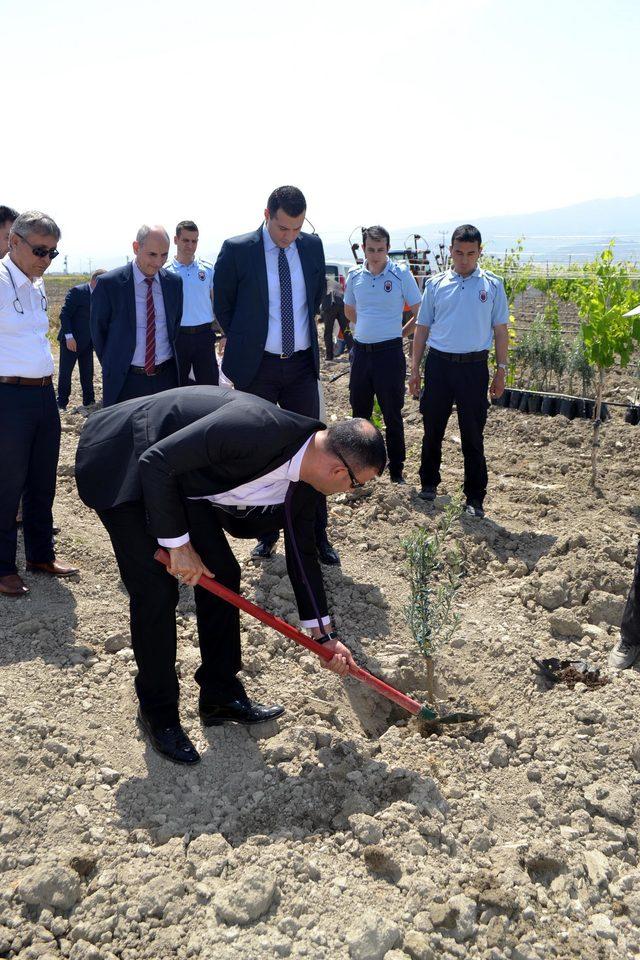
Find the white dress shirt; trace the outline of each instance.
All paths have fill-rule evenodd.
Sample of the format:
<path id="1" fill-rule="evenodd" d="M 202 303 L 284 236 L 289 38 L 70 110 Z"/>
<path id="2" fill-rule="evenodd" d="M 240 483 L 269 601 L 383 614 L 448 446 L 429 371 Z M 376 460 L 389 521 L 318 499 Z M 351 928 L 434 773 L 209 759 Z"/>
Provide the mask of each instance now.
<path id="1" fill-rule="evenodd" d="M 8 253 L 0 262 L 0 376 L 18 376 L 28 378 L 51 376 L 54 372 L 54 363 L 48 338 L 49 320 L 43 279 L 39 278 L 32 282 L 13 262 Z"/>
<path id="2" fill-rule="evenodd" d="M 136 322 L 136 345 L 131 364 L 135 366 L 144 366 L 145 360 L 147 317 L 146 307 L 148 286 L 145 281 L 145 277 L 134 260 L 132 264 L 135 294 Z M 155 360 L 156 365 L 173 358 L 173 350 L 168 337 L 164 301 L 159 277 L 157 273 L 153 278 L 152 293 L 155 310 L 156 345 Z"/>
<path id="3" fill-rule="evenodd" d="M 271 238 L 267 228 L 263 225 L 263 237 L 268 287 L 269 310 L 268 331 L 265 347 L 266 352 L 278 355 L 282 353 L 281 299 L 278 260 L 280 249 Z M 285 249 L 291 276 L 295 338 L 295 351 L 305 350 L 310 347 L 309 316 L 306 289 L 303 270 L 295 241 Z"/>
<path id="4" fill-rule="evenodd" d="M 312 438 L 311 436 L 290 460 L 274 470 L 257 479 L 246 483 L 220 494 L 187 498 L 194 500 L 207 500 L 213 504 L 245 507 L 275 505 L 284 503 L 287 491 L 291 483 L 299 482 L 301 464 L 305 452 Z M 190 536 L 186 533 L 178 538 L 166 539 L 158 539 L 158 543 L 165 548 L 176 548 L 189 542 Z M 317 619 L 301 621 L 302 627 L 316 627 Z M 326 627 L 330 622 L 330 617 L 323 617 L 320 622 Z"/>

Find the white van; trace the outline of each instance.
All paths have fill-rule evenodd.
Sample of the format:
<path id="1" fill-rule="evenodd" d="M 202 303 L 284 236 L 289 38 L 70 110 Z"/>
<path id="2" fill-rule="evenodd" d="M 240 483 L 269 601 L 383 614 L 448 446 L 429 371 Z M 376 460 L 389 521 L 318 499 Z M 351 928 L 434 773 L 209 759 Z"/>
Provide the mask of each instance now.
<path id="1" fill-rule="evenodd" d="M 345 289 L 347 277 L 350 271 L 358 265 L 353 261 L 333 260 L 326 262 L 326 276 L 327 280 L 337 281 L 342 289 Z"/>

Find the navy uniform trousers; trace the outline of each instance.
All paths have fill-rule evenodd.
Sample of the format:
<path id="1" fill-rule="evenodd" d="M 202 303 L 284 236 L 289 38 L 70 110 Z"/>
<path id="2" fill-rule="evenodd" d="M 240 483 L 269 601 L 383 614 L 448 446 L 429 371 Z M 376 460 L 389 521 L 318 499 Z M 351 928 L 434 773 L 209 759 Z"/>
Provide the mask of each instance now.
<path id="1" fill-rule="evenodd" d="M 21 496 L 23 496 L 23 530 L 26 560 L 35 563 L 51 562 L 54 558 L 52 509 L 55 493 L 61 431 L 60 418 L 53 385 L 36 386 L 0 383 L 0 525 L 0 577 L 16 573 L 17 528 L 16 517 Z"/>
<path id="2" fill-rule="evenodd" d="M 265 352 L 255 377 L 243 391 L 268 400 L 286 410 L 315 419 L 319 419 L 320 405 L 318 383 L 315 373 L 312 348 L 293 353 L 291 357 L 283 359 L 276 355 Z M 318 503 L 315 530 L 317 543 L 323 542 L 327 539 L 326 529 L 328 521 L 326 497 L 318 493 Z M 279 531 L 275 529 L 259 539 L 269 545 L 278 541 Z"/>
<path id="3" fill-rule="evenodd" d="M 81 352 L 75 352 L 69 349 L 65 340 L 60 341 L 60 348 L 58 382 L 57 400 L 59 407 L 65 409 L 68 403 L 71 391 L 72 374 L 77 361 L 78 364 L 83 402 L 84 406 L 95 403 L 94 385 L 93 381 L 94 373 L 93 348 L 92 343 Z"/>
<path id="4" fill-rule="evenodd" d="M 179 597 L 178 583 L 153 556 L 159 545 L 147 528 L 145 508 L 142 500 L 122 504 L 98 514 L 110 537 L 122 579 L 130 598 L 130 618 L 132 645 L 138 668 L 135 684 L 142 711 L 154 727 L 163 727 L 177 723 L 179 687 L 175 665 L 177 645 L 175 612 Z M 194 591 L 201 660 L 195 678 L 200 687 L 200 703 L 203 707 L 227 703 L 234 699 L 247 699 L 244 687 L 235 674 L 242 668 L 239 609 L 196 585 Z M 284 509 L 282 504 L 244 519 L 202 500 L 185 500 L 185 506 L 191 542 L 195 550 L 220 583 L 238 593 L 240 586 L 240 567 L 226 539 L 225 530 L 236 538 L 257 538 L 284 525 Z"/>
<path id="5" fill-rule="evenodd" d="M 389 461 L 389 469 L 392 474 L 398 474 L 402 472 L 406 455 L 402 410 L 404 405 L 406 365 L 402 337 L 371 344 L 362 344 L 355 340 L 350 380 L 350 400 L 353 416 L 371 419 L 374 406 L 374 397 L 378 400 L 386 428 L 386 442 Z"/>
<path id="6" fill-rule="evenodd" d="M 488 480 L 487 468 L 484 453 L 483 434 L 489 405 L 487 396 L 489 377 L 486 350 L 475 354 L 449 354 L 430 348 L 425 363 L 425 378 L 420 403 L 424 427 L 420 472 L 422 486 L 437 487 L 441 479 L 440 471 L 443 438 L 454 403 L 456 405 L 464 464 L 464 493 L 468 501 L 481 507 L 485 496 Z"/>
<path id="7" fill-rule="evenodd" d="M 194 326 L 181 326 L 176 343 L 176 351 L 179 369 L 179 381 L 182 386 L 194 382 L 189 380 L 189 375 L 193 367 L 194 380 L 196 384 L 212 385 L 219 385 L 219 374 L 215 348 L 215 335 L 211 323 Z"/>

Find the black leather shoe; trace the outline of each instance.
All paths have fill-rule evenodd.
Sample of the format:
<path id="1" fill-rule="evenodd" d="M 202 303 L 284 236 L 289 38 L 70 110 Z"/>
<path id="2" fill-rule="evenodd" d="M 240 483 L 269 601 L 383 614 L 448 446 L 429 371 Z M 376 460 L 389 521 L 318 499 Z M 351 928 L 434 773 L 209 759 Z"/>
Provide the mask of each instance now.
<path id="1" fill-rule="evenodd" d="M 275 552 L 275 543 L 268 543 L 260 541 L 251 553 L 251 558 L 258 560 L 266 560 L 272 558 Z"/>
<path id="2" fill-rule="evenodd" d="M 391 482 L 395 484 L 402 485 L 406 484 L 402 471 L 390 471 L 390 478 Z"/>
<path id="3" fill-rule="evenodd" d="M 226 704 L 218 705 L 200 706 L 200 717 L 203 725 L 207 727 L 222 724 L 226 722 L 234 722 L 246 725 L 251 725 L 265 722 L 275 719 L 284 713 L 284 707 L 279 705 L 265 706 L 258 703 L 236 699 Z"/>
<path id="4" fill-rule="evenodd" d="M 139 709 L 137 717 L 138 724 L 146 734 L 153 749 L 158 753 L 176 764 L 193 765 L 200 762 L 201 757 L 191 741 L 182 728 L 180 724 L 159 728 L 152 727 L 143 713 Z"/>
<path id="5" fill-rule="evenodd" d="M 420 499 L 428 502 L 432 502 L 436 500 L 437 491 L 436 487 L 424 485 L 418 495 Z"/>
<path id="6" fill-rule="evenodd" d="M 328 541 L 319 544 L 317 548 L 318 556 L 322 564 L 329 565 L 340 565 L 341 562 L 338 554 Z"/>

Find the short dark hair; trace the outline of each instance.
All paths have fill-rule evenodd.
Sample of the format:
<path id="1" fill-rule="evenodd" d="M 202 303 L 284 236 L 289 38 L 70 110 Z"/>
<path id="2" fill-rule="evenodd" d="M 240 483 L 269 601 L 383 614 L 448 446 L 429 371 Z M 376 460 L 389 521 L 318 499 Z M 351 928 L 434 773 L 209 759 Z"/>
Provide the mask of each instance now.
<path id="1" fill-rule="evenodd" d="M 19 215 L 17 211 L 12 208 L 4 205 L 0 205 L 0 226 L 8 222 L 13 223 L 17 219 Z"/>
<path id="2" fill-rule="evenodd" d="M 90 279 L 90 282 L 96 279 L 107 272 L 104 268 L 99 268 L 92 272 Z"/>
<path id="3" fill-rule="evenodd" d="M 378 224 L 362 229 L 362 246 L 365 246 L 368 239 L 376 241 L 385 241 L 388 249 L 390 246 L 390 236 L 388 231 L 383 227 Z"/>
<path id="4" fill-rule="evenodd" d="M 341 454 L 349 464 L 351 468 L 356 470 L 360 469 L 375 468 L 378 475 L 382 475 L 385 469 L 387 457 L 384 439 L 379 429 L 367 420 L 360 418 L 355 418 L 330 425 L 327 430 L 328 447 L 332 452 Z"/>
<path id="5" fill-rule="evenodd" d="M 199 232 L 198 228 L 194 221 L 190 220 L 183 220 L 178 223 L 176 227 L 176 236 L 180 236 L 181 230 L 185 230 Z"/>
<path id="6" fill-rule="evenodd" d="M 481 234 L 477 227 L 470 224 L 464 224 L 454 229 L 451 239 L 451 246 L 457 242 L 466 242 L 470 243 L 477 242 L 480 246 L 482 243 L 482 239 Z"/>
<path id="7" fill-rule="evenodd" d="M 282 209 L 287 216 L 294 217 L 298 217 L 305 213 L 307 205 L 306 200 L 301 190 L 295 186 L 287 185 L 276 188 L 270 195 L 267 202 L 267 207 L 270 217 L 274 217 L 278 210 Z"/>

